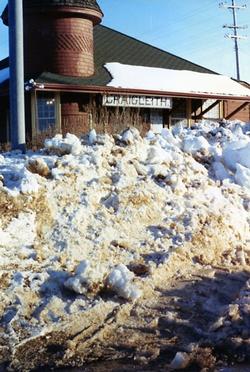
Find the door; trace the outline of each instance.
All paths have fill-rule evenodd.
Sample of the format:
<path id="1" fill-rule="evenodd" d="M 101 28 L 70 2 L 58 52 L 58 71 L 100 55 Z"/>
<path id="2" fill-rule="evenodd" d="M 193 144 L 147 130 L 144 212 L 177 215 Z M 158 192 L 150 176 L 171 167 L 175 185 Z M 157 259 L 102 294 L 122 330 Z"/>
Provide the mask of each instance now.
<path id="1" fill-rule="evenodd" d="M 151 108 L 150 116 L 151 130 L 155 133 L 161 133 L 161 132 L 163 128 L 163 114 L 162 110 L 156 110 L 158 109 L 152 110 Z"/>

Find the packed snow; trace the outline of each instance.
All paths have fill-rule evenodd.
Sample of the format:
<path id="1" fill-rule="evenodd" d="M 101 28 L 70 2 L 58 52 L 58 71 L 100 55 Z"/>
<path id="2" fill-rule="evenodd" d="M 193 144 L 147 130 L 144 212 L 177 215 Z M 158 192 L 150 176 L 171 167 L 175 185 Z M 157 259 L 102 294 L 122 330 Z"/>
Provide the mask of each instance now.
<path id="1" fill-rule="evenodd" d="M 140 66 L 127 65 L 116 62 L 111 62 L 104 65 L 112 77 L 112 81 L 107 85 L 109 86 L 118 88 L 135 89 L 140 89 L 153 91 L 157 91 L 191 93 L 200 93 L 214 95 L 237 96 L 241 96 L 250 97 L 250 90 L 226 76 L 221 75 L 182 70 L 174 70 L 161 68 Z"/>
<path id="2" fill-rule="evenodd" d="M 181 269 L 173 262 L 189 260 L 189 265 L 236 262 L 241 265 L 249 265 L 250 261 L 250 124 L 237 121 L 216 123 L 204 121 L 191 129 L 176 126 L 171 131 L 165 128 L 160 135 L 150 131 L 143 139 L 135 128 L 130 128 L 115 136 L 101 135 L 92 130 L 87 137 L 80 140 L 70 133 L 64 138 L 60 135 L 45 141 L 45 148 L 36 152 L 9 152 L 0 154 L 0 204 L 1 208 L 0 227 L 0 306 L 1 326 L 10 347 L 22 341 L 23 337 L 32 337 L 43 332 L 46 327 L 65 321 L 71 316 L 105 302 L 105 296 L 109 296 L 115 301 L 139 302 L 147 286 L 152 287 L 158 271 L 167 268 L 174 271 Z"/>

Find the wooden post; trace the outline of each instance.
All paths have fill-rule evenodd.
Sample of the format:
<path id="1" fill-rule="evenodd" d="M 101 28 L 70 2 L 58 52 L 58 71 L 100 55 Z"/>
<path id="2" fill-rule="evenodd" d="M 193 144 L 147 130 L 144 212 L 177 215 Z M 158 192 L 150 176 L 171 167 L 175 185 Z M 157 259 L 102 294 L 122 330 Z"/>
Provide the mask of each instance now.
<path id="1" fill-rule="evenodd" d="M 59 92 L 58 92 L 56 93 L 55 94 L 55 112 L 56 118 L 55 129 L 56 133 L 62 133 L 62 123 L 61 106 L 61 96 Z"/>
<path id="2" fill-rule="evenodd" d="M 220 101 L 219 108 L 219 118 L 222 119 L 224 118 L 224 101 Z"/>
<path id="3" fill-rule="evenodd" d="M 31 134 L 31 140 L 33 145 L 35 143 L 38 133 L 38 129 L 37 131 L 38 126 L 37 119 L 37 99 L 36 90 L 32 90 L 31 93 L 31 129 L 32 133 Z"/>
<path id="4" fill-rule="evenodd" d="M 192 99 L 188 98 L 186 101 L 186 111 L 187 125 L 189 129 L 191 127 L 192 119 Z"/>

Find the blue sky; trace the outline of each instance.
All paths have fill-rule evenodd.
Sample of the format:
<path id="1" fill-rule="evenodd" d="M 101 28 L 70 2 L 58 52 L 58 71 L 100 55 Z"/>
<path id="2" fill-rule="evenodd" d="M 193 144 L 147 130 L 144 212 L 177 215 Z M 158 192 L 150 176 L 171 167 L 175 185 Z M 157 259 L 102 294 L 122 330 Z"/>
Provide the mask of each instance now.
<path id="1" fill-rule="evenodd" d="M 105 0 L 98 0 L 99 4 L 104 12 L 103 24 L 165 50 L 211 69 L 218 72 L 232 77 L 236 76 L 234 44 L 232 40 L 223 38 L 225 34 L 231 31 L 222 28 L 223 24 L 232 24 L 232 14 L 228 9 L 218 7 L 221 0 Z M 241 79 L 250 82 L 250 0 L 238 0 L 237 4 L 247 4 L 247 9 L 238 11 L 238 24 L 249 25 L 249 29 L 240 31 L 241 34 L 249 36 L 248 40 L 239 41 L 240 55 Z M 7 28 L 1 24 L 0 27 L 0 59 L 8 55 Z M 0 12 L 1 12 L 8 0 L 0 0 Z M 230 4 L 231 0 L 226 1 Z"/>

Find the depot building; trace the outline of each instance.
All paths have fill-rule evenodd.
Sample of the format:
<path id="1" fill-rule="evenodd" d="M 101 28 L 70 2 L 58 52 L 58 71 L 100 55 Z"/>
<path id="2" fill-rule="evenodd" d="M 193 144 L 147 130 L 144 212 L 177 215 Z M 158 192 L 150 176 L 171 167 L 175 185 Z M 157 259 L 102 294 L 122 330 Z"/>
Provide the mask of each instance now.
<path id="1" fill-rule="evenodd" d="M 187 126 L 193 125 L 203 118 L 216 120 L 224 118 L 250 121 L 250 87 L 247 83 L 235 81 L 210 70 L 102 25 L 103 14 L 96 0 L 23 0 L 24 16 L 24 41 L 26 136 L 33 144 L 40 143 L 47 136 L 60 132 L 64 134 L 68 132 L 81 136 L 94 128 L 99 133 L 118 133 L 129 126 L 135 126 L 143 134 L 150 129 L 158 133 L 164 127 L 170 127 L 180 123 Z M 9 114 L 9 59 L 0 60 L 0 144 L 10 141 Z M 2 15 L 2 21 L 8 27 L 8 8 L 6 7 Z"/>

